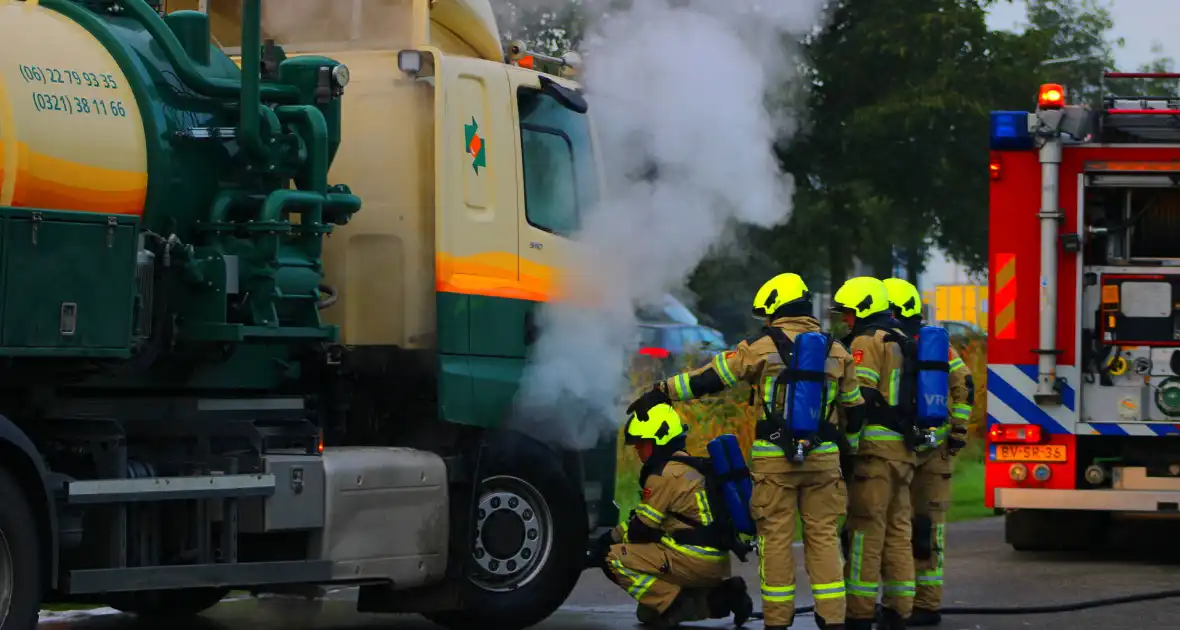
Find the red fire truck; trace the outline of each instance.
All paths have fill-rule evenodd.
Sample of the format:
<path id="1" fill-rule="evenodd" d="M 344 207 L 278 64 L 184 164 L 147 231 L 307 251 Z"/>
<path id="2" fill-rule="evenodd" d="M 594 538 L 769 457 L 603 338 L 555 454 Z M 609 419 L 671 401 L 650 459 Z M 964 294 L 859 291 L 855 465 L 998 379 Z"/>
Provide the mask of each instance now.
<path id="1" fill-rule="evenodd" d="M 991 114 L 987 421 L 986 504 L 1005 513 L 1007 542 L 1019 550 L 1081 548 L 1101 541 L 1111 516 L 1180 514 L 1180 289 L 1180 101 L 1163 97 L 1104 97 L 1101 109 L 1069 105 L 1061 85 L 1042 85 L 1036 112 L 999 111 Z M 1107 73 L 1106 78 L 1176 79 L 1180 73 Z"/>

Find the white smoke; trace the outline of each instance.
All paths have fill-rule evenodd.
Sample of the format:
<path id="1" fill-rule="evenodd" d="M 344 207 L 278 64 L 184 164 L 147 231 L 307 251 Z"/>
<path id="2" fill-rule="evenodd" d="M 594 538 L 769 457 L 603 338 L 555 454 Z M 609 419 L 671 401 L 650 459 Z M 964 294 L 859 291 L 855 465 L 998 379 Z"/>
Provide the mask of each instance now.
<path id="1" fill-rule="evenodd" d="M 593 25 L 581 49 L 586 66 L 582 77 L 606 168 L 607 197 L 586 217 L 561 287 L 575 299 L 545 305 L 540 318 L 541 330 L 520 393 L 518 426 L 535 436 L 571 448 L 591 448 L 603 434 L 617 430 L 630 389 L 625 372 L 635 349 L 637 308 L 683 286 L 701 259 L 724 243 L 735 221 L 769 228 L 788 219 L 794 183 L 779 171 L 772 145 L 795 130 L 794 118 L 789 112 L 769 111 L 767 105 L 799 71 L 795 43 L 821 19 L 823 0 L 634 0 L 632 8 L 603 16 Z M 655 176 L 641 181 L 635 175 L 646 172 Z M 780 270 L 765 269 L 767 278 Z"/>

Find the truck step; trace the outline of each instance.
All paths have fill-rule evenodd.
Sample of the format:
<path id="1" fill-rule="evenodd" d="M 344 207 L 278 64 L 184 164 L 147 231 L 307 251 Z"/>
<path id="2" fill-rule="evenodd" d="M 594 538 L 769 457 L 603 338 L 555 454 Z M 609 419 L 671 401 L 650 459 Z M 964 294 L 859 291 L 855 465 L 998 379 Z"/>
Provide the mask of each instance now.
<path id="1" fill-rule="evenodd" d="M 164 590 L 207 587 L 230 587 L 277 584 L 308 583 L 313 584 L 330 582 L 332 578 L 332 562 L 318 561 L 287 561 L 240 563 L 222 563 L 176 566 L 157 566 L 105 569 L 72 570 L 68 574 L 68 592 L 72 594 Z"/>
<path id="2" fill-rule="evenodd" d="M 271 496 L 274 492 L 276 485 L 275 475 L 267 473 L 202 476 L 85 480 L 67 482 L 65 489 L 65 498 L 69 504 L 102 504 L 203 499 L 217 499 Z"/>

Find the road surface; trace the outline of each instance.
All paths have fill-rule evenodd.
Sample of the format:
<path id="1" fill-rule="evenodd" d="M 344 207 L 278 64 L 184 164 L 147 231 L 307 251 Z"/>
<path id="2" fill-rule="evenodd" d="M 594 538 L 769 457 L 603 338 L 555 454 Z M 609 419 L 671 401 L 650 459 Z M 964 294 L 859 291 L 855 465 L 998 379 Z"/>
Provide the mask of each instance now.
<path id="1" fill-rule="evenodd" d="M 1060 603 L 1180 588 L 1180 554 L 1150 543 L 1136 553 L 1110 552 L 1099 554 L 1023 554 L 1014 552 L 1003 543 L 1002 519 L 951 524 L 947 535 L 950 551 L 946 571 L 948 585 L 946 606 L 1015 606 Z M 122 615 L 82 616 L 71 618 L 44 616 L 39 630 L 348 630 L 356 629 L 425 630 L 436 627 L 416 616 L 361 615 L 351 611 L 349 590 L 332 594 L 327 601 L 308 602 L 288 599 L 252 600 L 223 603 L 195 621 L 169 623 L 149 622 Z M 1028 616 L 955 616 L 944 619 L 943 630 L 1010 630 L 1036 628 L 1127 630 L 1173 627 L 1180 618 L 1180 598 L 1059 614 Z M 610 630 L 636 627 L 633 602 L 598 571 L 588 571 L 562 611 L 537 628 L 551 630 Z M 1128 529 L 1127 538 L 1138 542 L 1179 538 L 1176 524 L 1168 530 Z M 757 597 L 756 558 L 746 564 L 734 563 Z M 815 627 L 809 615 L 796 618 L 794 629 L 809 630 Z M 725 621 L 695 623 L 691 627 L 733 627 Z M 799 593 L 808 593 L 802 571 Z M 762 622 L 751 622 L 746 628 L 761 630 Z M 811 603 L 805 595 L 799 604 Z"/>

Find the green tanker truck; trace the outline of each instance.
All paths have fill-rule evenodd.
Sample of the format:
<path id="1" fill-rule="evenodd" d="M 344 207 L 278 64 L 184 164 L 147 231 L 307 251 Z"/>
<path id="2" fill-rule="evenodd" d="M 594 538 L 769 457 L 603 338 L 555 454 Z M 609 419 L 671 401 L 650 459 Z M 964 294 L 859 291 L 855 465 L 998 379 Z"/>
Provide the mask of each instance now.
<path id="1" fill-rule="evenodd" d="M 558 270 L 579 216 L 600 194 L 602 181 L 585 99 L 566 73 L 541 74 L 502 49 L 488 0 L 325 0 L 319 3 L 261 0 L 0 0 L 0 630 L 26 630 L 45 602 L 94 602 L 145 615 L 197 614 L 233 590 L 303 593 L 311 585 L 357 585 L 361 611 L 421 613 L 448 627 L 526 628 L 553 613 L 581 575 L 584 544 L 595 528 L 613 523 L 613 443 L 582 453 L 559 450 L 504 428 L 536 331 L 535 310 L 560 292 Z"/>

